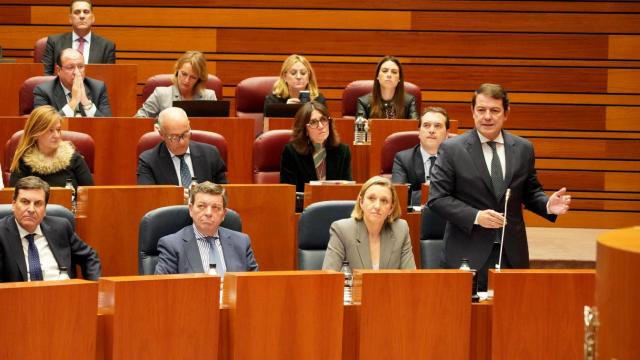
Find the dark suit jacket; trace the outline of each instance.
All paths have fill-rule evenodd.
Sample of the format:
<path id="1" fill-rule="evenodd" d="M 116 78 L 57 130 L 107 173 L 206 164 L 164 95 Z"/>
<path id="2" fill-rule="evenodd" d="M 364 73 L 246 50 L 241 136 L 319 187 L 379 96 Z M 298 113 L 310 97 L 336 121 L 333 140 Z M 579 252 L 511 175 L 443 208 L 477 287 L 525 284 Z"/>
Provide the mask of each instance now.
<path id="1" fill-rule="evenodd" d="M 179 185 L 178 177 L 170 154 L 164 142 L 161 142 L 153 148 L 145 151 L 139 155 L 137 174 L 137 185 Z M 226 174 L 226 166 L 217 148 L 213 145 L 190 141 L 189 145 L 191 161 L 193 166 L 194 175 L 198 182 L 210 181 L 219 184 L 223 184 L 227 183 Z"/>
<path id="2" fill-rule="evenodd" d="M 462 135 L 447 140 L 440 145 L 437 159 L 431 175 L 428 206 L 448 221 L 444 236 L 445 244 L 445 260 L 448 268 L 459 268 L 461 258 L 468 258 L 473 269 L 480 269 L 487 259 L 492 249 L 494 240 L 500 233 L 501 229 L 487 229 L 473 223 L 479 210 L 492 209 L 503 214 L 504 210 L 505 193 L 499 195 L 498 200 L 494 194 L 490 175 L 483 154 L 479 136 L 475 129 Z M 508 206 L 508 216 L 504 239 L 504 251 L 513 268 L 529 268 L 529 257 L 527 241 L 522 211 L 522 205 L 533 212 L 555 222 L 556 215 L 547 214 L 546 206 L 548 198 L 543 191 L 536 174 L 534 149 L 529 141 L 503 130 L 506 169 L 505 186 L 511 189 L 511 195 Z"/>
<path id="3" fill-rule="evenodd" d="M 422 185 L 425 181 L 425 176 L 424 163 L 420 149 L 420 143 L 412 148 L 398 152 L 395 156 L 392 171 L 392 183 L 410 183 L 410 197 L 411 205 L 420 205 L 421 199 L 421 189 Z"/>
<path id="4" fill-rule="evenodd" d="M 48 37 L 45 50 L 42 59 L 45 75 L 54 75 L 55 62 L 60 53 L 67 48 L 72 48 L 72 32 L 65 33 L 54 35 Z M 109 40 L 102 37 L 91 31 L 91 40 L 89 58 L 88 63 L 109 64 L 113 64 L 116 62 L 115 49 L 115 44 Z"/>
<path id="5" fill-rule="evenodd" d="M 76 264 L 81 266 L 83 277 L 89 280 L 97 280 L 101 274 L 101 266 L 96 252 L 76 235 L 71 225 L 66 219 L 50 216 L 45 216 L 40 225 L 43 233 L 47 240 L 53 255 L 59 266 L 68 268 L 68 276 L 74 279 Z M 28 281 L 26 262 L 21 240 L 14 216 L 10 215 L 0 220 L 0 281 L 5 282 Z"/>
<path id="6" fill-rule="evenodd" d="M 67 99 L 58 76 L 54 80 L 43 83 L 35 87 L 33 92 L 34 96 L 34 108 L 44 105 L 50 105 L 57 109 L 62 114 L 61 110 L 67 103 Z M 86 77 L 84 79 L 85 90 L 88 96 L 97 108 L 94 117 L 108 117 L 112 116 L 111 110 L 108 98 L 107 90 L 104 82 Z M 82 116 L 86 116 L 83 106 L 79 104 L 79 109 Z"/>
<path id="7" fill-rule="evenodd" d="M 204 270 L 192 224 L 188 225 L 176 233 L 162 237 L 158 243 L 159 256 L 155 271 L 156 274 L 197 273 L 203 273 Z M 231 272 L 258 271 L 258 267 L 253 252 L 248 235 L 243 233 L 220 227 L 218 231 L 223 252 L 224 260 L 226 267 L 226 271 Z"/>
<path id="8" fill-rule="evenodd" d="M 318 180 L 312 154 L 302 155 L 297 152 L 291 143 L 287 143 L 284 147 L 281 158 L 280 179 L 280 183 L 296 185 L 296 191 L 300 192 L 304 191 L 304 184 L 314 180 Z M 336 147 L 326 149 L 326 180 L 352 180 L 351 171 L 351 160 L 349 147 L 345 144 L 340 144 Z"/>
<path id="9" fill-rule="evenodd" d="M 419 115 L 416 109 L 416 100 L 414 96 L 405 92 L 404 97 L 404 114 L 396 114 L 398 118 L 411 119 L 418 119 Z M 367 119 L 371 118 L 370 117 L 371 111 L 372 94 L 370 92 L 369 94 L 359 97 L 357 101 L 357 106 L 356 117 L 362 116 Z"/>

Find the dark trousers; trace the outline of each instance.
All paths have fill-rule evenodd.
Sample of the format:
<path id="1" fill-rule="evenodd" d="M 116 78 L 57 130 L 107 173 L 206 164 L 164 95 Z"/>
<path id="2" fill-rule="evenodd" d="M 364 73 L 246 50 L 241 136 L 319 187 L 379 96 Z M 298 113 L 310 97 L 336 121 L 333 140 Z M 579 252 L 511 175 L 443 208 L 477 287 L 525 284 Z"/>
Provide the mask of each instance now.
<path id="1" fill-rule="evenodd" d="M 478 271 L 477 278 L 478 276 L 478 291 L 487 291 L 488 279 L 488 269 L 494 269 L 499 260 L 500 248 L 500 243 L 494 243 L 492 250 L 486 262 Z M 512 268 L 511 264 L 507 258 L 506 254 L 503 249 L 501 268 L 505 269 L 508 268 Z"/>

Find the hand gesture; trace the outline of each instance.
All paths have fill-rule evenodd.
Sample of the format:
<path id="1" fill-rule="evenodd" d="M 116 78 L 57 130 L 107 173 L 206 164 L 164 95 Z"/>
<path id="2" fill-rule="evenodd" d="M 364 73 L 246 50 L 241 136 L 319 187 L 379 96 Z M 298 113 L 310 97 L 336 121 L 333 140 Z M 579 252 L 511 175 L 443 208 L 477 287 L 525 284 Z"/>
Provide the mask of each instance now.
<path id="1" fill-rule="evenodd" d="M 298 104 L 300 103 L 300 99 L 299 98 L 295 98 L 291 97 L 287 99 L 287 104 Z"/>
<path id="2" fill-rule="evenodd" d="M 558 191 L 552 194 L 548 202 L 548 208 L 550 213 L 557 215 L 562 215 L 567 213 L 570 207 L 571 200 L 571 196 L 566 194 L 566 188 L 564 187 Z"/>
<path id="3" fill-rule="evenodd" d="M 477 219 L 479 225 L 485 228 L 497 229 L 502 227 L 506 224 L 506 220 L 502 214 L 490 209 L 485 210 L 481 210 L 478 214 Z"/>

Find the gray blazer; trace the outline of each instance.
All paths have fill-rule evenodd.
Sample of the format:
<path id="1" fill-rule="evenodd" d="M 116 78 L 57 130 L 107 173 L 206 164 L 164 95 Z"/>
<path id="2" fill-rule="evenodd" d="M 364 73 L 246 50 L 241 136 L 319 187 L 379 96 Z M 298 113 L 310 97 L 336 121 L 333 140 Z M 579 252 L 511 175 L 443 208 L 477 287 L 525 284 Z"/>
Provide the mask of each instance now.
<path id="1" fill-rule="evenodd" d="M 188 225 L 174 234 L 168 235 L 161 238 L 158 243 L 159 256 L 155 271 L 156 274 L 197 273 L 203 273 L 204 270 L 192 224 Z M 218 232 L 223 252 L 224 261 L 226 266 L 226 271 L 231 272 L 258 271 L 258 266 L 254 256 L 249 237 L 247 234 L 231 230 L 223 227 L 219 227 Z"/>
<path id="2" fill-rule="evenodd" d="M 165 87 L 156 87 L 153 92 L 142 105 L 135 115 L 135 117 L 141 117 L 156 118 L 161 111 L 172 106 L 173 101 L 183 100 L 176 85 Z M 215 91 L 210 89 L 204 89 L 204 91 L 199 93 L 194 96 L 193 100 L 217 100 Z"/>
<path id="3" fill-rule="evenodd" d="M 367 229 L 364 221 L 348 218 L 333 222 L 330 229 L 330 237 L 322 268 L 339 271 L 343 260 L 349 261 L 351 269 L 372 269 Z M 408 223 L 402 219 L 398 219 L 390 225 L 386 225 L 382 228 L 380 251 L 380 269 L 416 269 L 409 232 Z"/>

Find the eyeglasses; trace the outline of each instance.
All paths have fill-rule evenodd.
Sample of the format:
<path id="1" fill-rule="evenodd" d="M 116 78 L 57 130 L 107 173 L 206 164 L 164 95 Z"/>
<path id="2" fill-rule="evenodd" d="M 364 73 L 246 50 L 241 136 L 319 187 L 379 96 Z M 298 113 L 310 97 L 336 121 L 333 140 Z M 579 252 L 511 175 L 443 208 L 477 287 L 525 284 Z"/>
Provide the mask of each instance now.
<path id="1" fill-rule="evenodd" d="M 166 140 L 170 141 L 171 142 L 177 142 L 190 138 L 191 134 L 191 132 L 190 130 L 178 135 L 171 135 L 163 134 Z"/>
<path id="2" fill-rule="evenodd" d="M 310 128 L 316 129 L 320 127 L 319 126 L 321 123 L 323 127 L 324 127 L 328 126 L 329 122 L 332 119 L 323 116 L 319 119 L 311 119 L 306 125 Z"/>

